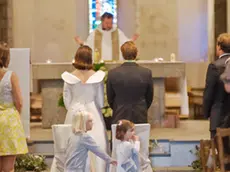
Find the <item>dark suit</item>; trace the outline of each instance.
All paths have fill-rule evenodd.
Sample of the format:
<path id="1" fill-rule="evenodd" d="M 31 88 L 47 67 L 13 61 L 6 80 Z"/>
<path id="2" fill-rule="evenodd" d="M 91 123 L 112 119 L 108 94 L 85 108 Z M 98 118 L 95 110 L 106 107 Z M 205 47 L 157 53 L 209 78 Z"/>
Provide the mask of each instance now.
<path id="1" fill-rule="evenodd" d="M 230 100 L 229 96 L 225 91 L 224 87 L 224 83 L 220 80 L 220 75 L 224 72 L 225 68 L 225 62 L 229 55 L 225 55 L 218 59 L 214 62 L 210 64 L 209 64 L 206 76 L 206 83 L 203 98 L 203 106 L 204 114 L 206 118 L 210 118 L 210 127 L 211 137 L 213 138 L 216 132 L 216 128 L 221 126 L 223 122 L 225 117 L 230 111 Z"/>
<path id="2" fill-rule="evenodd" d="M 147 113 L 148 109 L 151 105 L 153 97 L 153 89 L 152 72 L 148 69 L 140 66 L 134 62 L 124 62 L 121 66 L 111 70 L 108 72 L 107 89 L 107 94 L 108 102 L 110 106 L 113 110 L 112 123 L 117 123 L 118 120 L 125 119 L 129 120 L 135 123 L 147 123 Z"/>

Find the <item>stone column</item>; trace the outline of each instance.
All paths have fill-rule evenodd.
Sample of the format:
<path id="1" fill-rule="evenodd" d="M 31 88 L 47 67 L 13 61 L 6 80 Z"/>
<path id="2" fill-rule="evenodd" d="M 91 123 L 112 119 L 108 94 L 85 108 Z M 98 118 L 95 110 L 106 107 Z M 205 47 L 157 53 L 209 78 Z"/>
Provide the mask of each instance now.
<path id="1" fill-rule="evenodd" d="M 40 81 L 42 90 L 42 96 L 43 100 L 42 109 L 42 128 L 49 128 L 54 124 L 63 124 L 66 116 L 66 109 L 62 107 L 58 107 L 58 102 L 59 98 L 63 91 L 63 82 L 60 78 L 60 80 L 42 80 Z"/>
<path id="2" fill-rule="evenodd" d="M 0 41 L 6 42 L 11 48 L 13 44 L 12 35 L 12 0 L 0 0 Z"/>
<path id="3" fill-rule="evenodd" d="M 219 34 L 224 33 L 228 32 L 227 31 L 227 0 L 215 0 L 214 3 L 214 27 L 215 25 L 214 30 L 214 45 L 216 44 L 216 40 L 219 35 Z M 218 58 L 217 56 L 216 58 Z"/>
<path id="4" fill-rule="evenodd" d="M 13 8 L 12 10 L 13 6 L 13 2 L 12 1 L 14 0 L 7 0 L 7 42 L 10 47 L 13 47 Z"/>
<path id="5" fill-rule="evenodd" d="M 160 126 L 162 123 L 164 118 L 165 106 L 165 79 L 163 78 L 153 78 L 154 88 L 154 92 L 153 101 L 148 111 L 148 123 L 152 124 L 150 125 L 153 126 Z"/>
<path id="6" fill-rule="evenodd" d="M 214 12 L 215 0 L 208 0 L 208 61 L 210 62 L 214 60 L 215 54 L 215 21 Z"/>
<path id="7" fill-rule="evenodd" d="M 7 41 L 7 17 L 8 19 L 7 14 L 7 0 L 0 0 L 0 41 L 8 42 Z"/>
<path id="8" fill-rule="evenodd" d="M 230 0 L 227 0 L 227 32 L 230 33 Z"/>

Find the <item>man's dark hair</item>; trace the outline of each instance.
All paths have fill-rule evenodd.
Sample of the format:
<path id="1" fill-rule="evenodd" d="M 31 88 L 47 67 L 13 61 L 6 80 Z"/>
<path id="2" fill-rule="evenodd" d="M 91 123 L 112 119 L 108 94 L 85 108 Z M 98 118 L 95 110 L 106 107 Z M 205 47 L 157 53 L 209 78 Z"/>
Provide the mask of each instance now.
<path id="1" fill-rule="evenodd" d="M 102 22 L 105 18 L 112 19 L 113 19 L 113 14 L 106 12 L 101 16 L 101 18 Z"/>

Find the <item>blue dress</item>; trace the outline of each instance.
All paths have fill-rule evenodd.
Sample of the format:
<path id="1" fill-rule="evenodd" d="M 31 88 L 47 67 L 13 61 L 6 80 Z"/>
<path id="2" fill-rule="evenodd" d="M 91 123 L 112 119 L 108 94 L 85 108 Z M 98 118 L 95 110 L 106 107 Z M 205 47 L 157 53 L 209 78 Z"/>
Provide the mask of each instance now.
<path id="1" fill-rule="evenodd" d="M 67 147 L 65 153 L 65 172 L 86 172 L 86 163 L 88 156 L 88 151 L 90 151 L 102 159 L 107 163 L 110 163 L 112 160 L 110 156 L 104 151 L 101 149 L 99 145 L 97 145 L 93 138 L 88 134 L 86 133 L 80 133 L 76 134 L 72 134 L 69 139 L 67 145 Z"/>
<path id="2" fill-rule="evenodd" d="M 138 141 L 137 140 L 134 144 L 127 141 L 123 141 L 119 143 L 116 148 L 116 155 L 118 164 L 117 167 L 117 172 L 140 172 L 139 155 L 138 150 L 139 152 L 140 146 L 140 142 Z"/>

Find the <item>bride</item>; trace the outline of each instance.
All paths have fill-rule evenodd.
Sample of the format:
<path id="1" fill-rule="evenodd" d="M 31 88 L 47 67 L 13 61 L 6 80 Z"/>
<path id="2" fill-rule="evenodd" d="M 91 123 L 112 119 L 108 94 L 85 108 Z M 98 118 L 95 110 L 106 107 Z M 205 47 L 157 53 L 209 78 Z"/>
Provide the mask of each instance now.
<path id="1" fill-rule="evenodd" d="M 77 51 L 75 56 L 75 60 L 72 65 L 76 68 L 72 73 L 66 72 L 62 73 L 62 78 L 64 81 L 64 89 L 63 93 L 64 103 L 67 110 L 67 116 L 66 114 L 65 124 L 72 124 L 72 116 L 76 114 L 77 111 L 85 110 L 93 114 L 94 127 L 93 127 L 92 131 L 88 132 L 95 140 L 97 143 L 104 151 L 108 152 L 108 145 L 106 131 L 103 117 L 101 111 L 102 106 L 103 108 L 104 102 L 104 89 L 103 85 L 104 85 L 103 81 L 105 74 L 103 71 L 99 71 L 95 72 L 93 69 L 92 58 L 92 49 L 87 46 L 81 46 Z M 105 162 L 101 159 L 90 153 L 88 160 L 88 166 L 86 167 L 86 171 L 105 172 L 108 170 L 108 166 L 106 166 Z M 60 171 L 53 169 L 55 158 L 52 167 L 52 171 Z"/>

